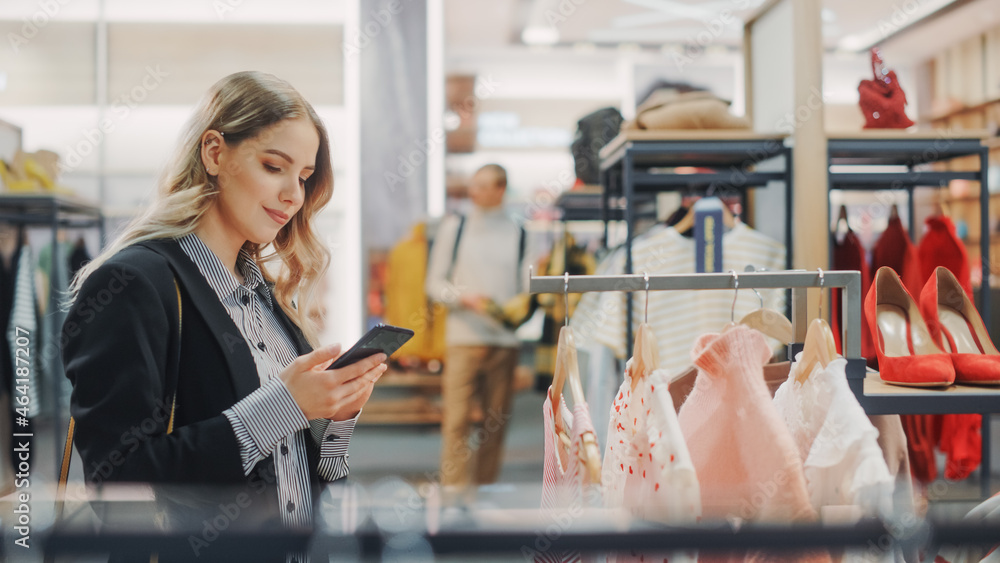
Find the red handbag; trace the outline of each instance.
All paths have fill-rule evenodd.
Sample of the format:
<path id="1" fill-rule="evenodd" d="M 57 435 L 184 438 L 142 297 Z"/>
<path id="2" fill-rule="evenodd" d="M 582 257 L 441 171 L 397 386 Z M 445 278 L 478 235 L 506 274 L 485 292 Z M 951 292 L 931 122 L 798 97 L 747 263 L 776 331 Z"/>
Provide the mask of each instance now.
<path id="1" fill-rule="evenodd" d="M 877 49 L 872 47 L 871 52 L 872 71 L 874 76 L 873 80 L 862 80 L 858 85 L 859 96 L 859 104 L 866 121 L 864 128 L 906 128 L 915 124 L 905 115 L 906 96 L 899 84 L 895 72 L 886 69 Z"/>

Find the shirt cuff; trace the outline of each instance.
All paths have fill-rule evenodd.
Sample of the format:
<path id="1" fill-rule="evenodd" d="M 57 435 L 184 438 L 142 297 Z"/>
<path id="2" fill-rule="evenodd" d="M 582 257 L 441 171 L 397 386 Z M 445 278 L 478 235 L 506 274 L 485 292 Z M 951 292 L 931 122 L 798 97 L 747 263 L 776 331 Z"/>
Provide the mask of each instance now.
<path id="1" fill-rule="evenodd" d="M 317 469 L 319 474 L 324 480 L 333 481 L 347 476 L 349 472 L 347 451 L 359 414 L 353 418 L 343 421 L 333 421 L 326 419 L 310 420 L 311 437 L 320 449 L 320 458 Z"/>
<path id="2" fill-rule="evenodd" d="M 249 472 L 257 462 L 270 455 L 281 439 L 293 435 L 298 431 L 311 426 L 280 377 L 274 378 L 223 413 L 231 423 L 240 446 L 242 460 L 245 472 Z"/>
<path id="3" fill-rule="evenodd" d="M 360 417 L 360 413 L 354 417 L 344 421 L 334 421 L 326 419 L 321 419 L 310 421 L 311 434 L 315 442 L 320 448 L 320 457 L 328 457 L 345 456 L 358 419 Z"/>

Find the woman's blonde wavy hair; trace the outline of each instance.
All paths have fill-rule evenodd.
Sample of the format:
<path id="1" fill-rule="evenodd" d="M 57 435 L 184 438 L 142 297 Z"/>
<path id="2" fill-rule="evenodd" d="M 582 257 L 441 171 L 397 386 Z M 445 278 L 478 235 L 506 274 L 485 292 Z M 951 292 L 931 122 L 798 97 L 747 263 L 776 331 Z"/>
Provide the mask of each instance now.
<path id="1" fill-rule="evenodd" d="M 235 148 L 243 141 L 255 138 L 272 126 L 284 120 L 308 117 L 316 128 L 319 138 L 315 169 L 306 182 L 303 205 L 269 245 L 261 245 L 247 241 L 244 245 L 269 281 L 275 282 L 274 293 L 283 310 L 300 328 L 309 343 L 317 347 L 318 327 L 308 313 L 320 308 L 318 291 L 330 262 L 330 254 L 312 228 L 312 219 L 330 200 L 333 187 L 333 175 L 328 134 L 322 122 L 310 104 L 288 83 L 270 74 L 248 71 L 229 75 L 214 84 L 203 98 L 186 126 L 173 156 L 158 182 L 156 199 L 146 212 L 131 222 L 117 239 L 77 273 L 69 288 L 69 301 L 75 300 L 85 279 L 112 256 L 130 245 L 153 239 L 179 238 L 193 232 L 206 212 L 216 200 L 218 188 L 215 178 L 208 175 L 201 158 L 201 139 L 206 130 L 223 132 L 226 144 Z M 268 272 L 266 265 L 278 261 L 277 275 Z"/>

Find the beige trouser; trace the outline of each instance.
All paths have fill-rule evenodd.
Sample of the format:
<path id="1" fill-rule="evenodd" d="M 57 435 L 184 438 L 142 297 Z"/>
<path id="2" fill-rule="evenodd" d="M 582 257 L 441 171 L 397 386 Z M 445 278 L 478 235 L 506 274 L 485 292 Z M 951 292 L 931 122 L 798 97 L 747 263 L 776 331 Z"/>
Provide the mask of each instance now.
<path id="1" fill-rule="evenodd" d="M 448 346 L 445 367 L 442 379 L 442 392 L 443 402 L 441 483 L 446 486 L 463 486 L 468 484 L 470 479 L 469 465 L 474 465 L 475 484 L 494 483 L 499 476 L 506 422 L 510 416 L 513 375 L 518 362 L 519 350 L 515 348 L 487 346 Z M 484 418 L 481 426 L 470 436 L 472 405 L 477 395 L 481 401 Z"/>

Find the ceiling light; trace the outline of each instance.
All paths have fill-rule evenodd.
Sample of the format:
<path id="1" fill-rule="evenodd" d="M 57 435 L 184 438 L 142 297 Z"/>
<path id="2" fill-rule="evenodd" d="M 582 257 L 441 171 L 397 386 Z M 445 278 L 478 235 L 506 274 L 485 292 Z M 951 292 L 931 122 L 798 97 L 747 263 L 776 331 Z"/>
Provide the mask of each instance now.
<path id="1" fill-rule="evenodd" d="M 837 17 L 835 13 L 831 9 L 827 8 L 823 8 L 821 11 L 821 18 L 823 22 L 830 23 L 837 21 Z"/>
<path id="2" fill-rule="evenodd" d="M 559 42 L 559 32 L 555 27 L 549 26 L 530 26 L 523 29 L 521 36 L 522 42 L 528 45 L 553 45 Z"/>

